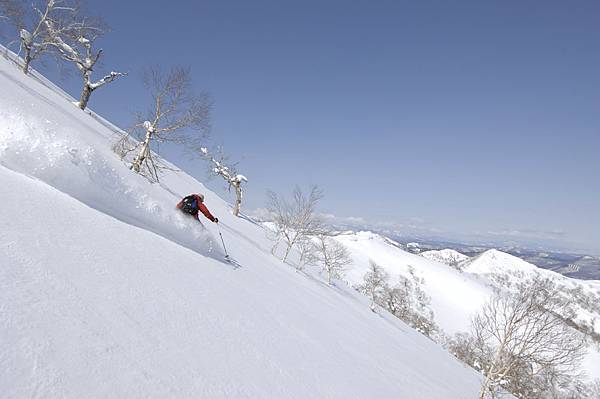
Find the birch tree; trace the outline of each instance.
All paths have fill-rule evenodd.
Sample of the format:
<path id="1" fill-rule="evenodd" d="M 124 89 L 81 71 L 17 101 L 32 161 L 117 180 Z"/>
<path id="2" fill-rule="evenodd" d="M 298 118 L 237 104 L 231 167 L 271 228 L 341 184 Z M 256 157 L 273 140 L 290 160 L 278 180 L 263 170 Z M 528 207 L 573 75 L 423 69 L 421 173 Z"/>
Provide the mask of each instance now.
<path id="1" fill-rule="evenodd" d="M 480 313 L 473 318 L 472 328 L 479 356 L 486 365 L 484 371 L 485 377 L 481 387 L 479 398 L 493 397 L 501 385 L 514 394 L 521 396 L 519 381 L 530 381 L 551 372 L 554 379 L 567 378 L 575 371 L 581 359 L 585 345 L 581 335 L 567 325 L 561 318 L 574 316 L 564 314 L 572 312 L 566 304 L 560 300 L 560 296 L 553 284 L 546 280 L 537 279 L 526 285 L 521 285 L 517 291 L 509 295 L 497 294 L 485 305 Z"/>
<path id="2" fill-rule="evenodd" d="M 20 49 L 23 53 L 23 61 L 22 70 L 25 74 L 29 73 L 30 65 L 33 61 L 52 50 L 58 36 L 64 35 L 77 27 L 76 16 L 79 10 L 78 3 L 73 0 L 54 0 L 34 1 L 29 7 L 30 3 L 19 0 L 0 0 L 0 13 L 18 30 Z M 48 28 L 49 24 L 54 28 L 51 32 Z"/>
<path id="3" fill-rule="evenodd" d="M 360 292 L 361 292 L 369 297 L 371 301 L 370 307 L 373 312 L 375 312 L 375 307 L 376 303 L 380 303 L 384 294 L 388 284 L 389 276 L 382 267 L 381 267 L 371 259 L 369 261 L 369 271 L 364 275 L 362 284 L 355 288 Z"/>
<path id="4" fill-rule="evenodd" d="M 212 155 L 206 147 L 201 147 L 200 150 L 204 157 L 210 161 L 212 165 L 212 172 L 224 179 L 228 185 L 228 190 L 234 189 L 236 197 L 233 212 L 234 216 L 238 216 L 239 214 L 243 197 L 242 183 L 248 181 L 244 175 L 238 173 L 236 165 L 232 164 L 226 165 L 225 155 L 222 155 L 217 159 Z"/>
<path id="5" fill-rule="evenodd" d="M 298 240 L 297 245 L 298 250 L 299 254 L 299 258 L 298 262 L 296 266 L 296 272 L 302 271 L 306 265 L 314 265 L 318 264 L 317 251 L 312 236 L 303 236 Z"/>
<path id="6" fill-rule="evenodd" d="M 294 189 L 291 202 L 271 191 L 267 193 L 268 197 L 267 210 L 272 216 L 272 220 L 274 229 L 273 233 L 275 243 L 272 249 L 272 253 L 274 254 L 280 241 L 283 241 L 286 247 L 282 260 L 286 261 L 291 250 L 301 239 L 319 234 L 322 230 L 322 224 L 316 213 L 316 207 L 318 203 L 323 197 L 322 190 L 316 186 L 312 186 L 307 196 L 298 186 Z"/>
<path id="7" fill-rule="evenodd" d="M 431 336 L 437 329 L 434 319 L 433 313 L 429 306 L 430 304 L 430 299 L 425 292 L 422 287 L 424 280 L 416 275 L 413 266 L 408 266 L 409 276 L 399 275 L 397 281 L 394 285 L 385 284 L 381 289 L 380 295 L 376 296 L 376 301 L 385 309 L 411 326 L 418 331 L 427 336 Z"/>
<path id="8" fill-rule="evenodd" d="M 333 285 L 331 280 L 343 277 L 343 273 L 346 266 L 352 263 L 349 252 L 345 246 L 332 238 L 328 233 L 322 233 L 318 235 L 317 234 L 315 246 L 316 250 L 315 252 L 317 261 L 321 264 L 323 270 L 327 275 L 327 281 L 329 285 Z"/>
<path id="9" fill-rule="evenodd" d="M 145 115 L 138 114 L 136 124 L 114 146 L 115 151 L 125 160 L 129 154 L 135 154 L 130 167 L 134 171 L 141 174 L 152 181 L 159 181 L 160 171 L 165 168 L 153 154 L 153 150 L 158 155 L 161 144 L 172 144 L 180 146 L 184 150 L 192 152 L 200 148 L 207 137 L 210 126 L 209 120 L 212 103 L 208 95 L 203 92 L 199 95 L 195 94 L 192 85 L 190 68 L 176 67 L 166 73 L 156 68 L 152 68 L 145 71 L 143 79 L 151 99 L 151 104 Z"/>
<path id="10" fill-rule="evenodd" d="M 100 59 L 103 53 L 102 49 L 94 50 L 94 42 L 104 33 L 104 29 L 99 21 L 94 21 L 83 19 L 72 28 L 62 34 L 52 20 L 46 20 L 45 23 L 52 39 L 51 43 L 53 47 L 57 49 L 62 59 L 75 65 L 81 75 L 83 82 L 83 86 L 78 105 L 81 110 L 85 109 L 93 92 L 101 87 L 113 82 L 118 78 L 127 75 L 127 73 L 117 72 L 113 71 L 96 81 L 92 81 L 92 74 Z"/>

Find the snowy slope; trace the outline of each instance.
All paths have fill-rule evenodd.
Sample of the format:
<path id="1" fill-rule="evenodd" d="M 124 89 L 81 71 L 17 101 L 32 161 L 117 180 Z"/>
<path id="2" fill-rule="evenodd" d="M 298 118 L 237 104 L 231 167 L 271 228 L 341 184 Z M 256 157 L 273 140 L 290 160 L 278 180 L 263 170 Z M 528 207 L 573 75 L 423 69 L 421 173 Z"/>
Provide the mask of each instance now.
<path id="1" fill-rule="evenodd" d="M 494 274 L 508 272 L 523 274 L 533 274 L 540 273 L 549 276 L 554 276 L 556 273 L 539 268 L 517 257 L 494 249 L 490 249 L 475 257 L 465 265 L 465 271 L 471 273 L 484 274 Z"/>
<path id="2" fill-rule="evenodd" d="M 469 259 L 469 257 L 455 250 L 449 249 L 445 249 L 441 250 L 436 250 L 426 251 L 419 254 L 428 259 L 441 263 L 456 267 L 460 267 L 461 263 Z"/>
<path id="3" fill-rule="evenodd" d="M 0 57 L 0 345 L 0 390 L 3 398 L 43 397 L 50 398 L 474 398 L 481 378 L 435 344 L 394 318 L 370 312 L 367 301 L 346 287 L 331 288 L 317 278 L 296 273 L 269 254 L 270 245 L 261 226 L 244 219 L 231 217 L 229 205 L 186 174 L 167 174 L 160 185 L 152 185 L 132 173 L 109 150 L 113 129 L 75 108 L 61 94 L 20 73 L 14 66 Z M 172 208 L 181 195 L 200 191 L 206 194 L 206 203 L 222 222 L 221 230 L 231 253 L 241 268 L 223 262 L 215 224 L 202 227 L 179 214 Z"/>
<path id="4" fill-rule="evenodd" d="M 431 298 L 431 307 L 434 313 L 434 320 L 444 332 L 449 334 L 469 330 L 471 316 L 478 311 L 488 298 L 492 295 L 493 289 L 508 290 L 513 289 L 515 283 L 538 275 L 551 279 L 560 287 L 565 299 L 577 307 L 579 321 L 590 323 L 594 320 L 596 332 L 600 330 L 600 281 L 580 280 L 571 279 L 554 272 L 539 268 L 519 258 L 497 250 L 489 250 L 476 257 L 467 260 L 460 264 L 462 272 L 451 266 L 444 264 L 404 251 L 388 239 L 377 234 L 365 231 L 356 233 L 347 233 L 337 238 L 351 250 L 353 263 L 348 267 L 345 278 L 350 285 L 359 284 L 369 267 L 369 259 L 374 260 L 388 272 L 392 278 L 399 274 L 408 275 L 408 267 L 412 265 L 416 274 L 425 280 L 423 288 Z M 591 346 L 582 366 L 590 378 L 600 378 L 600 352 Z"/>
<path id="5" fill-rule="evenodd" d="M 482 282 L 451 267 L 402 250 L 387 239 L 375 233 L 363 231 L 357 233 L 340 235 L 336 238 L 345 245 L 351 251 L 353 262 L 346 272 L 346 279 L 352 285 L 361 282 L 369 267 L 369 259 L 373 260 L 386 270 L 392 279 L 400 274 L 408 275 L 408 266 L 413 266 L 417 275 L 425 279 L 424 288 L 432 300 L 431 306 L 434 312 L 435 321 L 448 333 L 452 333 L 465 330 L 465 326 L 469 325 L 472 314 L 476 313 L 491 294 L 491 290 Z"/>
<path id="6" fill-rule="evenodd" d="M 600 297 L 600 281 L 592 280 L 579 280 L 566 277 L 556 272 L 540 268 L 517 257 L 497 250 L 491 249 L 463 263 L 462 266 L 465 273 L 479 276 L 489 284 L 500 289 L 505 289 L 522 280 L 534 276 L 540 276 L 551 280 L 560 287 L 563 295 L 570 300 L 577 300 L 580 292 L 591 300 L 591 304 L 596 305 Z M 600 317 L 600 306 L 593 310 L 587 310 L 583 302 L 579 313 L 582 318 L 590 319 L 594 317 Z M 595 328 L 600 331 L 600 323 Z M 585 314 L 590 312 L 594 314 Z"/>
<path id="7" fill-rule="evenodd" d="M 497 250 L 491 249 L 471 259 L 463 264 L 464 271 L 470 274 L 477 275 L 491 285 L 501 289 L 508 289 L 517 282 L 534 275 L 538 275 L 551 280 L 559 287 L 564 300 L 572 304 L 577 310 L 577 322 L 594 325 L 595 331 L 600 331 L 600 281 L 571 279 L 553 271 L 540 268 L 517 257 Z M 600 352 L 597 347 L 591 346 L 582 366 L 589 376 L 593 378 L 600 378 Z"/>

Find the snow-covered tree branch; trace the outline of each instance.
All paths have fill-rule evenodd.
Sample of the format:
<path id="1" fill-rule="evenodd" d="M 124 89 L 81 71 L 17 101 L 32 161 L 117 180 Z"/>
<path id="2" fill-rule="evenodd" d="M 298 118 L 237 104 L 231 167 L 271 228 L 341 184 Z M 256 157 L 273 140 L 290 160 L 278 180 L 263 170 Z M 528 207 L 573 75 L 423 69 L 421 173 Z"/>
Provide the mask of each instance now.
<path id="1" fill-rule="evenodd" d="M 136 154 L 131 162 L 131 169 L 153 181 L 159 181 L 159 171 L 164 168 L 152 153 L 153 143 L 155 152 L 159 153 L 159 144 L 168 143 L 178 145 L 185 151 L 193 152 L 202 147 L 208 135 L 210 127 L 209 121 L 212 104 L 209 96 L 204 92 L 195 94 L 192 86 L 190 68 L 176 67 L 165 73 L 155 68 L 147 70 L 144 74 L 144 82 L 151 98 L 151 104 L 145 116 L 139 115 L 133 128 L 116 143 L 114 147 L 116 152 L 124 159 L 131 153 Z"/>
<path id="2" fill-rule="evenodd" d="M 201 147 L 200 151 L 206 159 L 210 161 L 212 165 L 211 171 L 225 180 L 228 185 L 229 190 L 234 189 L 236 196 L 233 213 L 237 217 L 239 214 L 243 197 L 242 183 L 247 182 L 247 178 L 243 175 L 238 173 L 237 169 L 235 164 L 226 165 L 225 157 L 220 150 L 221 156 L 217 158 L 205 147 Z"/>
<path id="3" fill-rule="evenodd" d="M 20 48 L 23 53 L 23 62 L 22 69 L 25 74 L 29 73 L 30 64 L 44 54 L 49 53 L 52 49 L 57 37 L 64 35 L 73 30 L 77 25 L 75 20 L 79 9 L 78 2 L 74 0 L 52 0 L 34 1 L 29 8 L 27 2 L 16 0 L 0 0 L 0 12 L 18 31 Z M 52 32 L 47 28 L 53 26 Z"/>
<path id="4" fill-rule="evenodd" d="M 46 21 L 46 25 L 52 40 L 51 44 L 60 54 L 62 59 L 75 65 L 83 78 L 83 88 L 78 105 L 82 110 L 86 108 L 92 93 L 99 88 L 104 86 L 127 74 L 113 71 L 96 81 L 92 81 L 92 73 L 103 53 L 103 49 L 94 50 L 93 46 L 96 39 L 103 34 L 103 28 L 97 23 L 88 21 L 84 19 L 68 30 L 67 35 L 61 35 L 52 21 Z"/>

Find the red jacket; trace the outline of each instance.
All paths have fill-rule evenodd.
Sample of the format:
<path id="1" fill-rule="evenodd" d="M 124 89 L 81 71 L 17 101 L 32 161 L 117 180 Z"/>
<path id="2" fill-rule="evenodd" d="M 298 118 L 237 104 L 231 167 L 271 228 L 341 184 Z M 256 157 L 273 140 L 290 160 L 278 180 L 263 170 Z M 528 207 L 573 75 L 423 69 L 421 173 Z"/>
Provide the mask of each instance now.
<path id="1" fill-rule="evenodd" d="M 198 207 L 197 211 L 194 215 L 199 221 L 198 211 L 202 212 L 203 215 L 207 218 L 213 222 L 215 222 L 215 219 L 208 209 L 204 204 L 199 196 L 195 194 L 191 194 L 195 197 Z M 181 209 L 183 205 L 183 199 L 175 206 L 179 209 Z"/>

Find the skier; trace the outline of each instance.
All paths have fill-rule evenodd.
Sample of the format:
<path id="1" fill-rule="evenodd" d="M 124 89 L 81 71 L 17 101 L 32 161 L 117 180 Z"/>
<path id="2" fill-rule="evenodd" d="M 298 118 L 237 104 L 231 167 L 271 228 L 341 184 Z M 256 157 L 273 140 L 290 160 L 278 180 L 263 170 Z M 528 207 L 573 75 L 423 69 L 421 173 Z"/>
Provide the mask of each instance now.
<path id="1" fill-rule="evenodd" d="M 176 206 L 179 209 L 183 212 L 189 214 L 193 216 L 200 222 L 198 214 L 199 210 L 208 219 L 215 223 L 218 223 L 218 218 L 214 217 L 207 208 L 204 204 L 204 194 L 190 194 L 182 199 Z"/>

